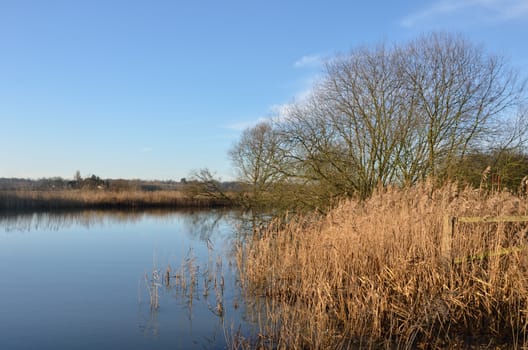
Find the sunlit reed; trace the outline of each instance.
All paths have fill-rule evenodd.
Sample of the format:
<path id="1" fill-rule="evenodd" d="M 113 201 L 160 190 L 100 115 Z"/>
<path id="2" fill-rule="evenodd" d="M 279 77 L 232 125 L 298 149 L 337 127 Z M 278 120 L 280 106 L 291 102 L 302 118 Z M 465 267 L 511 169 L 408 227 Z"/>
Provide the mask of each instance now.
<path id="1" fill-rule="evenodd" d="M 504 250 L 504 248 L 527 246 L 528 227 L 523 223 L 457 224 L 452 243 L 452 260 L 446 259 L 441 247 L 444 217 L 449 216 L 499 216 L 528 214 L 528 200 L 505 193 L 484 194 L 480 191 L 449 185 L 437 190 L 430 184 L 422 184 L 413 188 L 380 190 L 364 202 L 351 200 L 343 202 L 324 217 L 305 216 L 274 223 L 258 237 L 241 242 L 238 249 L 238 263 L 241 281 L 248 300 L 253 300 L 255 320 L 260 323 L 260 334 L 246 339 L 240 337 L 233 342 L 239 348 L 307 349 L 385 348 L 390 349 L 439 348 L 459 348 L 487 346 L 522 348 L 528 345 L 528 251 L 521 249 Z"/>
<path id="2" fill-rule="evenodd" d="M 199 207 L 203 208 L 229 206 L 230 202 L 224 199 L 194 196 L 191 197 L 179 191 L 118 191 L 96 190 L 70 190 L 40 191 L 21 190 L 17 191 L 0 191 L 0 210 L 31 210 L 72 209 L 133 208 L 167 208 L 190 207 Z"/>

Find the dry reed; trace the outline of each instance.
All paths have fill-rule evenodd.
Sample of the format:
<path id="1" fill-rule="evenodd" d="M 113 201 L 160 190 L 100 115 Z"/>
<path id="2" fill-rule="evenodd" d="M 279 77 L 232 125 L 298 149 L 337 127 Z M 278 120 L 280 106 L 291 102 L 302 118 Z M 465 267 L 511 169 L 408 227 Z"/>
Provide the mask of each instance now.
<path id="1" fill-rule="evenodd" d="M 223 199 L 204 197 L 190 197 L 179 191 L 117 191 L 95 190 L 72 190 L 40 191 L 18 190 L 20 191 L 0 191 L 0 210 L 39 210 L 62 209 L 74 209 L 141 208 L 199 207 L 201 208 L 212 207 L 218 207 L 232 205 L 229 201 Z"/>
<path id="2" fill-rule="evenodd" d="M 192 314 L 193 304 L 195 300 L 200 300 L 200 293 L 206 303 L 209 310 L 215 315 L 221 318 L 224 316 L 224 292 L 225 288 L 223 263 L 221 256 L 217 256 L 215 266 L 213 266 L 212 258 L 213 252 L 211 247 L 208 252 L 208 260 L 206 265 L 199 264 L 191 248 L 178 268 L 174 268 L 170 265 L 163 271 L 154 266 L 151 278 L 146 274 L 145 279 L 150 298 L 150 305 L 152 310 L 156 310 L 160 307 L 159 296 L 159 289 L 163 284 L 167 292 L 174 291 L 179 298 L 184 299 L 190 314 Z M 211 304 L 208 298 L 212 289 L 215 297 L 215 303 Z M 199 283 L 203 278 L 203 284 Z"/>
<path id="3" fill-rule="evenodd" d="M 237 343 L 253 347 L 281 349 L 305 348 L 314 349 L 374 348 L 401 349 L 428 348 L 463 348 L 497 346 L 516 349 L 528 345 L 528 256 L 526 251 L 512 249 L 508 254 L 488 254 L 509 246 L 522 246 L 527 244 L 526 223 L 458 224 L 453 243 L 453 255 L 463 262 L 453 263 L 444 259 L 440 250 L 443 218 L 447 215 L 475 216 L 528 215 L 528 201 L 503 192 L 485 197 L 481 192 L 450 185 L 437 189 L 427 183 L 411 188 L 381 190 L 364 202 L 346 201 L 322 218 L 299 217 L 271 225 L 260 237 L 246 240 L 238 249 L 238 261 L 241 283 L 248 297 L 258 301 L 254 309 L 261 324 L 260 335 L 251 340 Z"/>

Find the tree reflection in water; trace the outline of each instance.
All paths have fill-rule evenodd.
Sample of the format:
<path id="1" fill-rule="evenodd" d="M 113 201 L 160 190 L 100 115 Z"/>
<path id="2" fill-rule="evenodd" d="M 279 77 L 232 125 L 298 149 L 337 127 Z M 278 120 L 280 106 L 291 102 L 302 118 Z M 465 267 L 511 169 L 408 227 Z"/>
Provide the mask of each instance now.
<path id="1" fill-rule="evenodd" d="M 250 324 L 256 318 L 248 313 L 249 308 L 241 291 L 234 251 L 240 239 L 245 239 L 261 228 L 261 217 L 251 212 L 216 210 L 190 210 L 104 211 L 0 212 L 0 230 L 4 231 L 4 241 L 12 243 L 13 253 L 4 258 L 8 266 L 17 265 L 20 271 L 33 271 L 33 265 L 38 264 L 39 270 L 51 273 L 25 282 L 32 287 L 21 289 L 15 296 L 19 302 L 34 298 L 32 290 L 40 290 L 41 304 L 51 306 L 58 296 L 75 300 L 100 300 L 124 317 L 115 321 L 114 327 L 122 327 L 124 319 L 137 318 L 136 330 L 152 348 L 163 347 L 149 342 L 154 340 L 160 344 L 174 344 L 176 337 L 181 346 L 216 348 L 224 347 L 239 335 L 255 334 Z M 83 307 L 83 302 L 73 304 L 85 320 L 87 329 L 97 330 L 99 326 L 89 320 L 99 317 L 97 312 L 105 312 L 104 320 L 108 319 L 108 309 L 90 306 Z M 52 317 L 65 328 L 70 327 L 71 321 L 65 316 L 58 320 L 59 315 L 67 315 L 61 308 L 56 313 L 39 315 L 44 319 Z M 59 280 L 74 294 L 67 294 L 66 290 L 56 289 L 51 281 L 58 267 L 64 278 Z M 155 300 L 159 307 L 151 307 L 151 300 Z M 23 255 L 24 265 L 16 258 Z M 154 265 L 146 265 L 154 257 Z M 20 280 L 15 280 L 15 285 L 22 285 Z M 28 253 L 27 247 L 37 250 Z M 151 288 L 153 282 L 157 284 L 155 289 Z M 30 315 L 28 310 L 20 313 Z M 33 235 L 24 235 L 31 230 Z M 26 249 L 22 254 L 17 249 Z M 48 233 L 60 231 L 58 235 Z M 130 309 L 131 304 L 138 307 Z M 156 298 L 150 299 L 155 292 Z M 106 344 L 110 347 L 117 344 Z"/>

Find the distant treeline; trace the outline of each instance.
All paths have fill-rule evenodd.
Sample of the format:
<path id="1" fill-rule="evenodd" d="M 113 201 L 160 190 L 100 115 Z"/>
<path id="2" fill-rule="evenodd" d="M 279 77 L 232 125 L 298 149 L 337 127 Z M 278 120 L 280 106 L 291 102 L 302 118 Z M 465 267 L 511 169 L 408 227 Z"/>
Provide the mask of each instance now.
<path id="1" fill-rule="evenodd" d="M 44 191 L 40 190 L 0 191 L 0 210 L 64 210 L 95 209 L 135 209 L 158 208 L 204 208 L 233 206 L 233 202 L 227 198 L 217 198 L 202 196 L 189 196 L 180 191 L 123 191 L 63 190 Z"/>
<path id="2" fill-rule="evenodd" d="M 41 191 L 44 190 L 69 190 L 73 189 L 94 190 L 127 191 L 133 190 L 136 191 L 185 191 L 188 186 L 196 185 L 197 180 L 188 180 L 183 177 L 180 181 L 168 180 L 164 181 L 156 180 L 145 180 L 135 179 L 131 180 L 125 179 L 102 179 L 98 176 L 92 175 L 85 178 L 69 179 L 65 179 L 61 177 L 56 177 L 35 179 L 13 178 L 0 178 L 0 191 L 12 190 L 10 191 L 27 190 Z M 218 185 L 222 190 L 227 191 L 237 190 L 240 185 L 236 182 L 219 182 Z"/>
<path id="3" fill-rule="evenodd" d="M 97 176 L 93 175 L 83 179 L 79 176 L 73 180 L 64 179 L 59 177 L 36 179 L 0 178 L 0 210 L 43 210 L 86 209 L 129 209 L 152 208 L 200 208 L 236 206 L 239 193 L 238 184 L 234 182 L 220 182 L 216 181 L 207 183 L 199 180 L 161 181 L 110 179 L 102 179 Z"/>

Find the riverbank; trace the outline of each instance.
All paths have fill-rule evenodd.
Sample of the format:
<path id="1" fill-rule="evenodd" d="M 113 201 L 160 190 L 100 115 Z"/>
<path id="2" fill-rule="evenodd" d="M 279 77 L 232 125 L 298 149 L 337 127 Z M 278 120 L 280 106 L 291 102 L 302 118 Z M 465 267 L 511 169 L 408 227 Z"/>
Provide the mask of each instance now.
<path id="1" fill-rule="evenodd" d="M 503 192 L 490 196 L 471 189 L 461 190 L 451 185 L 437 190 L 425 184 L 405 190 L 383 190 L 364 202 L 346 201 L 323 217 L 301 217 L 273 225 L 261 233 L 260 237 L 242 242 L 238 250 L 238 261 L 241 283 L 248 296 L 266 296 L 260 338 L 252 340 L 239 340 L 241 344 L 271 348 L 345 349 L 350 348 L 430 349 L 435 348 L 521 348 L 528 344 L 528 255 L 523 249 L 509 249 L 505 255 L 503 248 L 527 246 L 528 225 L 524 223 L 460 223 L 456 225 L 452 245 L 452 260 L 446 259 L 442 246 L 445 218 L 451 216 L 497 216 L 528 215 L 528 201 Z"/>
<path id="2" fill-rule="evenodd" d="M 135 209 L 158 208 L 210 208 L 234 206 L 233 202 L 228 198 L 215 198 L 208 196 L 189 196 L 181 191 L 139 191 L 135 190 L 121 191 L 93 190 L 75 190 L 34 190 L 0 191 L 0 210 L 56 210 L 79 209 Z"/>

